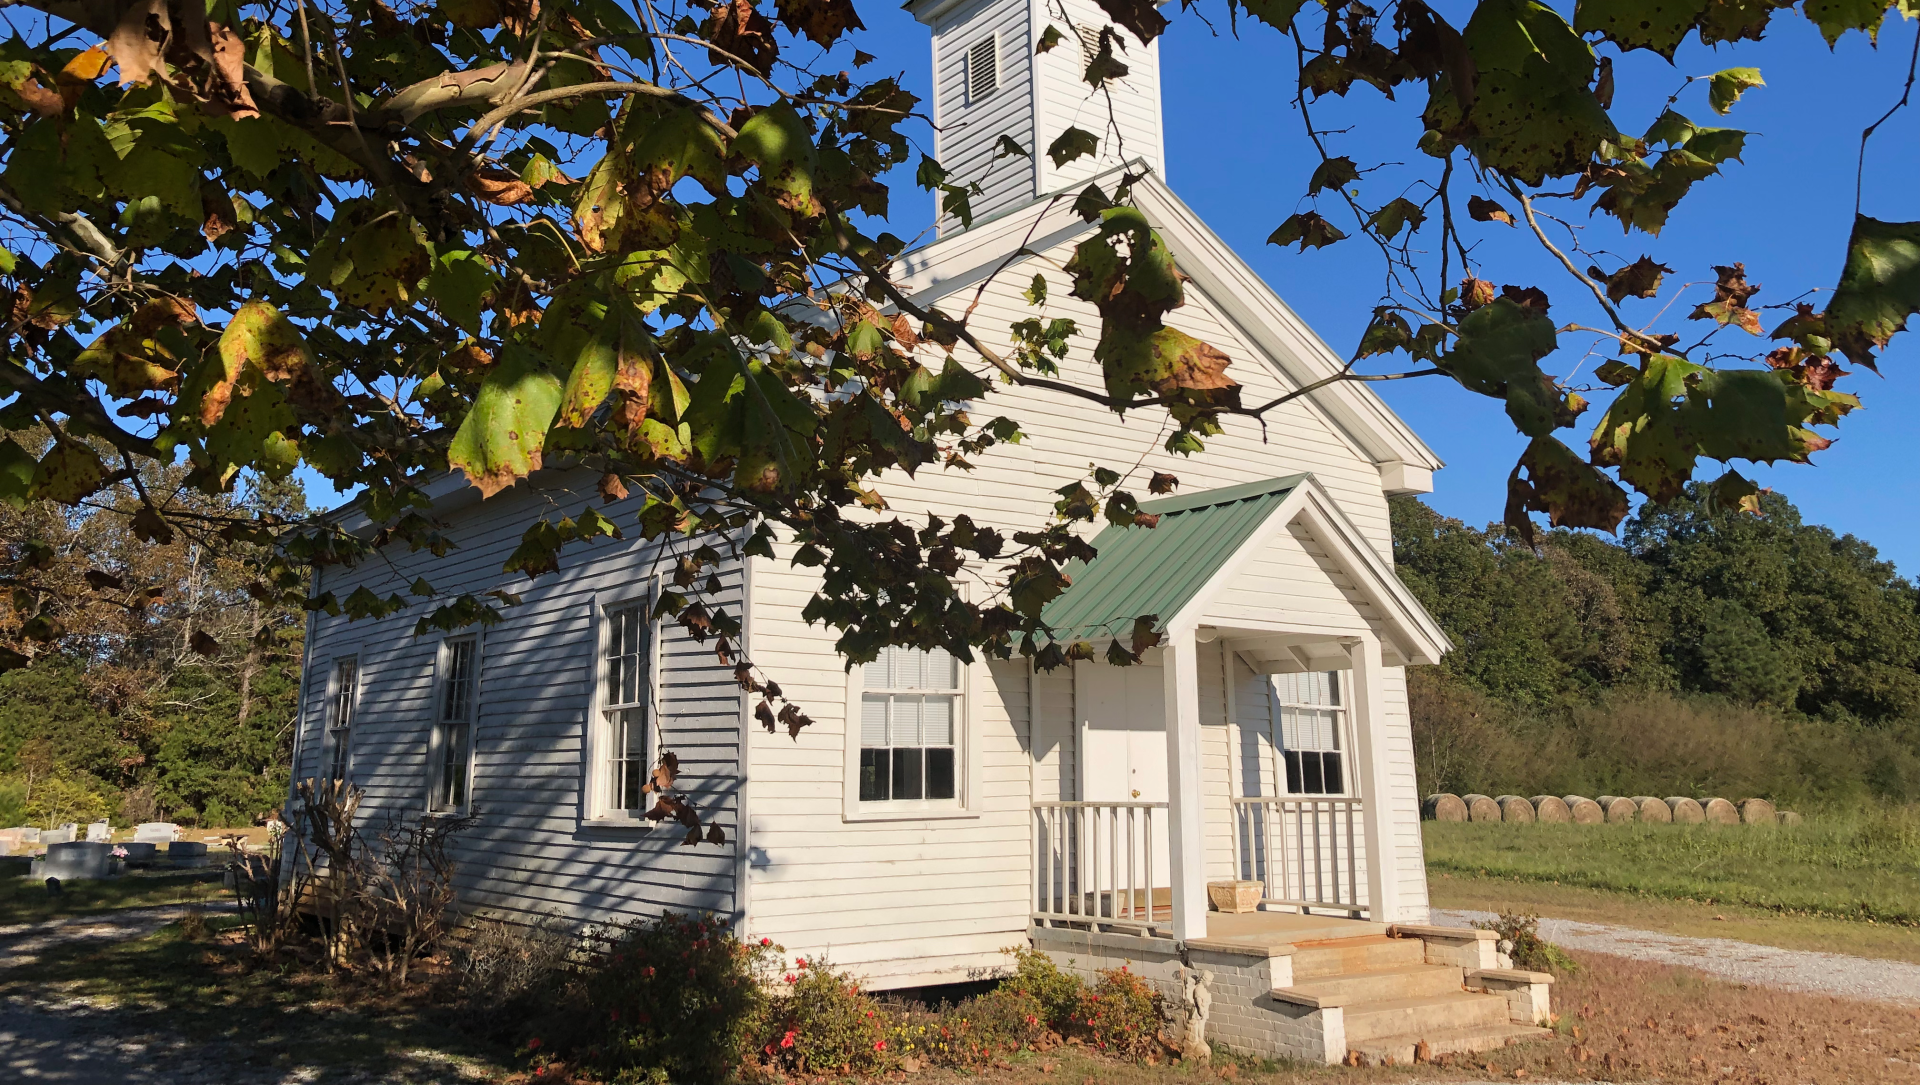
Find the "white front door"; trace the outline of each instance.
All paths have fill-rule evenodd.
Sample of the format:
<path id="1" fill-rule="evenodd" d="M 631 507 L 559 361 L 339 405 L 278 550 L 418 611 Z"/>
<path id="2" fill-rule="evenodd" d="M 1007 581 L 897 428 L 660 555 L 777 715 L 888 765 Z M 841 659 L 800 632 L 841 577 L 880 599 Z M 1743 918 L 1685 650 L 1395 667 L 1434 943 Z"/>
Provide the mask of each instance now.
<path id="1" fill-rule="evenodd" d="M 1078 705 L 1082 796 L 1085 801 L 1112 803 L 1166 803 L 1168 796 L 1168 771 L 1163 668 L 1143 665 L 1123 667 L 1083 662 L 1076 669 L 1076 699 Z M 1145 862 L 1149 852 L 1152 887 L 1169 886 L 1167 811 L 1159 808 L 1151 813 L 1152 834 L 1141 832 L 1135 844 L 1138 860 Z M 1144 828 L 1145 816 L 1136 812 Z"/>

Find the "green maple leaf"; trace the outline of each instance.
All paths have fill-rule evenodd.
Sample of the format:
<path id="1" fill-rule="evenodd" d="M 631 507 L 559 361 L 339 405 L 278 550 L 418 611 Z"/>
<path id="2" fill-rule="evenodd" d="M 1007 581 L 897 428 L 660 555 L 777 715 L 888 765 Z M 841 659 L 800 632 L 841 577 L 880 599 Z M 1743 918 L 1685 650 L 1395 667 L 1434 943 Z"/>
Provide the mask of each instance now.
<path id="1" fill-rule="evenodd" d="M 1920 311 L 1920 222 L 1886 222 L 1862 215 L 1856 217 L 1843 270 L 1827 308 L 1827 331 L 1833 342 L 1851 361 L 1871 367 L 1875 365 L 1873 350 L 1886 345 L 1893 334 L 1905 328 L 1908 316 Z"/>
<path id="2" fill-rule="evenodd" d="M 540 468 L 545 436 L 560 406 L 562 383 L 524 348 L 509 344 L 501 361 L 488 371 L 468 413 L 459 426 L 448 449 L 448 466 L 463 470 L 485 497 L 495 493 Z"/>
<path id="3" fill-rule="evenodd" d="M 1070 125 L 1048 146 L 1047 153 L 1057 168 L 1081 157 L 1094 155 L 1097 151 L 1098 139 L 1094 134 Z"/>

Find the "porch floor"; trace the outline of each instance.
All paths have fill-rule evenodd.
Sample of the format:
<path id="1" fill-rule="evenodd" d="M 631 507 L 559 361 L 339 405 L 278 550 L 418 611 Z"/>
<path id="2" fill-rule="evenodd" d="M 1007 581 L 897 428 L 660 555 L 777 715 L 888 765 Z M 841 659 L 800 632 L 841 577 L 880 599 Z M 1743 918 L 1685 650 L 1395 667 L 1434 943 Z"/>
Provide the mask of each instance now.
<path id="1" fill-rule="evenodd" d="M 1260 911 L 1243 913 L 1208 912 L 1206 941 L 1260 948 L 1280 945 L 1387 934 L 1388 924 L 1346 918 L 1275 911 Z"/>

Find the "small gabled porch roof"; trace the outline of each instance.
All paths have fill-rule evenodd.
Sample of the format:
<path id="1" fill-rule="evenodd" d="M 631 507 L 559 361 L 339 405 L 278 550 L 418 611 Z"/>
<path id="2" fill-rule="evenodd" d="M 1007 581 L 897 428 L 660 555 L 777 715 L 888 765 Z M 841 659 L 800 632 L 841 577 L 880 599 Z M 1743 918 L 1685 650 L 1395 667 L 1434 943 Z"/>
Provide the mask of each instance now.
<path id="1" fill-rule="evenodd" d="M 1451 646 L 1436 622 L 1373 549 L 1311 474 L 1299 474 L 1140 503 L 1140 510 L 1160 516 L 1156 527 L 1107 526 L 1091 541 L 1098 555 L 1090 562 L 1073 562 L 1066 570 L 1072 585 L 1044 609 L 1043 618 L 1060 638 L 1102 639 L 1126 635 L 1137 615 L 1154 615 L 1160 628 L 1172 635 L 1198 626 L 1209 603 L 1231 590 L 1237 574 L 1282 532 L 1297 524 L 1313 537 L 1337 569 L 1371 606 L 1390 656 L 1403 663 L 1435 663 Z"/>

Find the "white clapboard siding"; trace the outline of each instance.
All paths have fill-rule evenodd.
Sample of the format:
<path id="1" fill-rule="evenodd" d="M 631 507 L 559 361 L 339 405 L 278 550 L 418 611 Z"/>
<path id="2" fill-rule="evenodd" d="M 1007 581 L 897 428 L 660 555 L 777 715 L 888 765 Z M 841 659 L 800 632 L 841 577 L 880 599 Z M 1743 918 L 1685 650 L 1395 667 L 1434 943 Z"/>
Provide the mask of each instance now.
<path id="1" fill-rule="evenodd" d="M 1042 151 L 1069 127 L 1077 127 L 1098 137 L 1098 153 L 1055 166 L 1050 158 L 1040 157 L 1041 192 L 1050 193 L 1079 188 L 1094 176 L 1128 163 L 1142 162 L 1156 170 L 1164 167 L 1158 41 L 1142 45 L 1131 33 L 1115 25 L 1114 56 L 1129 69 L 1126 75 L 1097 89 L 1084 82 L 1090 56 L 1083 47 L 1080 32 L 1094 35 L 1114 21 L 1094 0 L 1048 0 L 1035 20 L 1039 34 L 1048 24 L 1058 27 L 1064 38 L 1057 47 L 1037 57 L 1038 143 Z"/>
<path id="2" fill-rule="evenodd" d="M 971 201 L 971 211 L 976 221 L 1020 207 L 1035 197 L 1035 164 L 1032 47 L 1029 15 L 1026 4 L 995 0 L 971 0 L 943 16 L 934 26 L 935 102 L 936 124 L 935 157 L 948 172 L 951 184 L 980 184 L 983 191 Z M 969 96 L 968 52 L 989 35 L 997 38 L 999 85 L 982 99 Z M 1028 152 L 1026 156 L 999 153 L 1000 136 L 1008 136 Z M 958 220 L 940 214 L 938 193 L 935 208 L 942 234 L 959 228 Z"/>
<path id="3" fill-rule="evenodd" d="M 582 820 L 583 743 L 595 663 L 596 605 L 644 594 L 653 577 L 666 569 L 661 546 L 637 539 L 638 497 L 603 507 L 586 472 L 546 472 L 488 500 L 448 513 L 446 531 L 457 547 L 442 559 L 393 547 L 356 567 L 325 569 L 318 588 L 343 598 L 362 584 L 382 597 L 397 592 L 411 601 L 403 612 L 375 622 L 318 616 L 304 695 L 295 777 L 322 772 L 325 705 L 332 660 L 351 654 L 360 659 L 359 705 L 354 726 L 352 780 L 366 789 L 360 825 L 372 836 L 387 817 L 418 818 L 429 794 L 428 743 L 433 713 L 434 669 L 442 633 L 413 636 L 414 623 L 439 603 L 408 597 L 407 585 L 423 576 L 442 594 L 503 589 L 522 596 L 520 605 L 501 607 L 502 622 L 479 631 L 481 646 L 471 803 L 475 823 L 457 839 L 459 907 L 527 918 L 546 913 L 586 923 L 641 917 L 667 910 L 733 913 L 741 907 L 735 884 L 739 832 L 741 695 L 711 649 L 669 622 L 663 624 L 656 678 L 661 743 L 681 758 L 681 781 L 707 822 L 721 826 L 729 843 L 681 846 L 684 831 L 672 823 L 649 829 L 603 827 Z M 528 526 L 541 516 L 576 514 L 591 503 L 631 536 L 571 546 L 562 554 L 560 572 L 532 580 L 500 569 Z M 730 560 L 717 571 L 725 590 L 719 605 L 737 615 L 745 608 L 740 562 Z"/>

